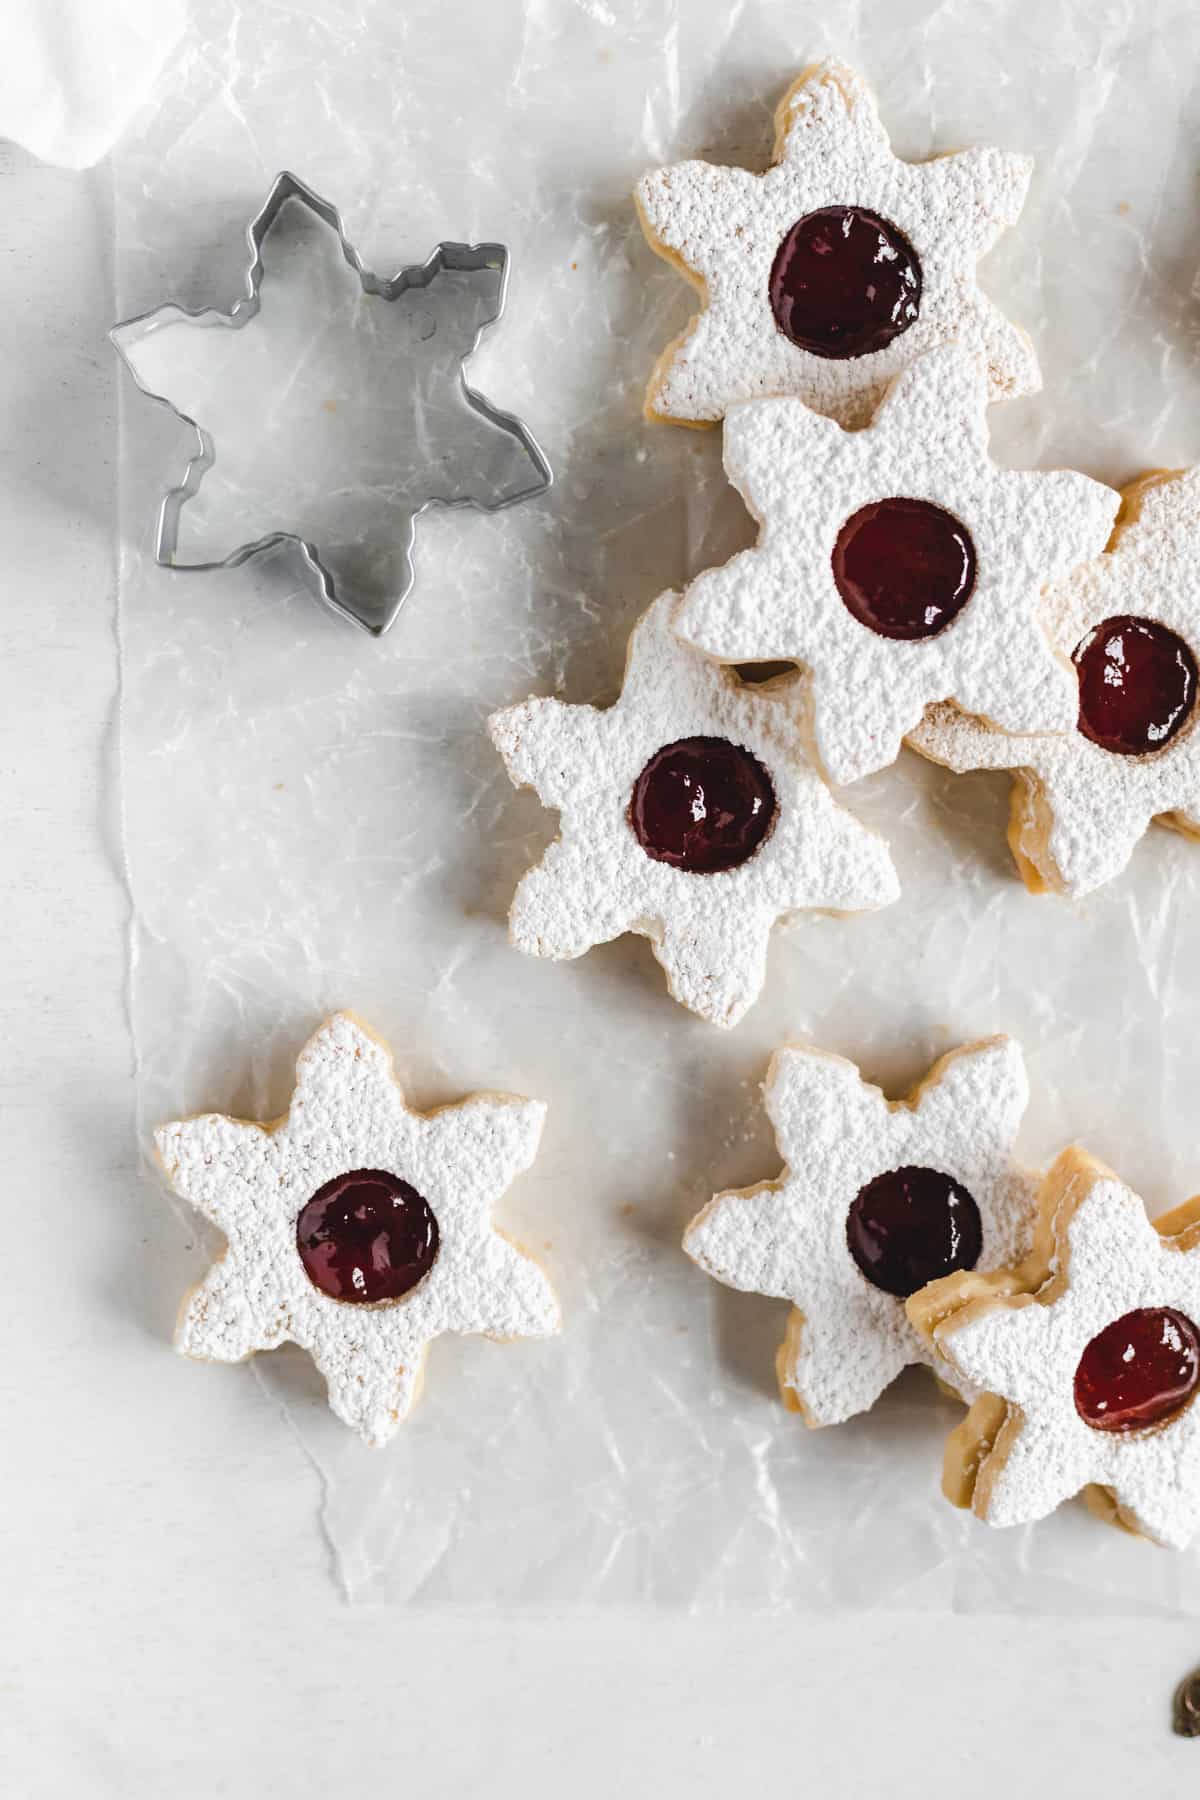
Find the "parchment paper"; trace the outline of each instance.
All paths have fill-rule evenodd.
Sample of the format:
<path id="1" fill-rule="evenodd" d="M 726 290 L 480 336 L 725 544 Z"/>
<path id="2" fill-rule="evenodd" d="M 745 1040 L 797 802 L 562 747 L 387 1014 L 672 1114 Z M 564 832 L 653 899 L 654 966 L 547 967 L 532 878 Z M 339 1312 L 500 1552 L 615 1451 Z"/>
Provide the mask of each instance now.
<path id="1" fill-rule="evenodd" d="M 323 1527 L 348 1596 L 437 1606 L 948 1607 L 1110 1611 L 1196 1607 L 1200 1565 L 1104 1529 L 1074 1504 L 1034 1530 L 993 1534 L 939 1498 L 940 1447 L 959 1410 L 912 1370 L 867 1418 L 812 1434 L 777 1404 L 771 1364 L 786 1308 L 718 1288 L 680 1254 L 682 1226 L 712 1191 L 778 1171 L 757 1088 L 773 1047 L 795 1037 L 847 1054 L 896 1092 L 953 1043 L 1005 1029 L 1025 1044 L 1035 1092 L 1021 1149 L 1038 1163 L 1075 1138 L 1115 1165 L 1157 1212 L 1200 1187 L 1200 850 L 1154 830 L 1124 879 L 1077 906 L 1025 894 L 1005 847 L 1006 777 L 951 777 L 911 758 L 848 792 L 848 804 L 892 842 L 905 896 L 892 910 L 858 921 L 806 920 L 774 940 L 768 992 L 737 1031 L 722 1035 L 672 1004 L 646 944 L 629 938 L 569 965 L 528 961 L 507 945 L 504 918 L 515 881 L 556 830 L 532 796 L 514 794 L 482 728 L 487 712 L 533 691 L 604 703 L 616 694 L 627 630 L 652 597 L 751 541 L 751 523 L 721 475 L 719 435 L 644 424 L 640 396 L 655 354 L 693 310 L 690 290 L 643 246 L 629 192 L 644 166 L 693 155 L 764 167 L 774 103 L 804 63 L 835 50 L 869 75 L 899 153 L 914 157 L 979 141 L 1033 151 L 1039 164 L 1026 216 L 986 263 L 986 289 L 1033 333 L 1047 380 L 1042 396 L 992 411 L 996 454 L 1017 465 L 1071 464 L 1110 481 L 1200 457 L 1199 17 L 1185 4 L 786 4 L 317 0 L 247 6 L 196 0 L 183 49 L 115 160 L 120 316 L 166 300 L 227 306 L 241 289 L 244 227 L 285 165 L 337 203 L 366 262 L 381 272 L 424 256 L 439 238 L 502 238 L 514 256 L 509 311 L 471 365 L 478 386 L 533 425 L 558 474 L 549 498 L 494 517 L 436 513 L 418 524 L 418 585 L 395 631 L 377 644 L 320 609 L 285 558 L 214 576 L 164 572 L 151 559 L 157 499 L 191 450 L 187 433 L 125 382 L 121 442 L 122 792 L 130 884 L 139 1129 L 203 1108 L 267 1119 L 286 1107 L 293 1056 L 328 1009 L 352 1006 L 392 1042 L 411 1100 L 429 1106 L 480 1086 L 517 1090 L 550 1102 L 543 1154 L 502 1205 L 499 1222 L 541 1253 L 565 1302 L 565 1336 L 542 1346 L 443 1338 L 432 1350 L 425 1400 L 391 1448 L 369 1453 L 328 1414 L 315 1371 L 292 1349 L 202 1378 L 267 1383 L 324 1479 Z M 197 1235 L 197 1279 L 214 1246 Z"/>

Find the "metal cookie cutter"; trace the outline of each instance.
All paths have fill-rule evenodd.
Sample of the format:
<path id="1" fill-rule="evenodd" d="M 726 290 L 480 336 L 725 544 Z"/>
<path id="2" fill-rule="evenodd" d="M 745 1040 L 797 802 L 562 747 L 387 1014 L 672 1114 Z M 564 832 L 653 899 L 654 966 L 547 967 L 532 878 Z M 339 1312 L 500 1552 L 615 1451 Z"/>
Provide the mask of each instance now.
<path id="1" fill-rule="evenodd" d="M 167 304 L 114 326 L 111 339 L 140 389 L 190 426 L 198 442 L 181 483 L 165 493 L 159 514 L 154 557 L 161 566 L 197 570 L 228 569 L 281 546 L 295 547 L 313 593 L 376 637 L 393 624 L 415 580 L 412 552 L 417 518 L 432 506 L 497 511 L 546 492 L 554 477 L 530 429 L 469 385 L 465 368 L 483 333 L 504 312 L 509 256 L 502 243 L 439 243 L 426 260 L 385 279 L 367 270 L 345 234 L 338 209 L 284 171 L 246 232 L 251 255 L 245 293 L 228 312 Z M 386 311 L 363 305 L 363 296 L 401 305 Z M 261 316 L 258 334 L 244 329 Z"/>

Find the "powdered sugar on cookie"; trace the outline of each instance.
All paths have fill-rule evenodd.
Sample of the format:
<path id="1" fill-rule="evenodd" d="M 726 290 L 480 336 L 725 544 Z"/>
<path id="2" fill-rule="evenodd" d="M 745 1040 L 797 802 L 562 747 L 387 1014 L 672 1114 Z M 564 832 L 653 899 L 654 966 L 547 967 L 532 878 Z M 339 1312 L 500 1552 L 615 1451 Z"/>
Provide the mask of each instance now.
<path id="1" fill-rule="evenodd" d="M 424 1116 L 406 1106 L 386 1048 L 348 1014 L 334 1016 L 311 1039 L 298 1061 L 295 1090 L 287 1118 L 269 1127 L 211 1114 L 163 1126 L 154 1138 L 171 1186 L 224 1232 L 228 1249 L 185 1303 L 177 1331 L 177 1347 L 191 1357 L 233 1362 L 291 1340 L 307 1350 L 326 1379 L 332 1409 L 370 1445 L 384 1444 L 407 1414 L 416 1395 L 428 1343 L 443 1332 L 473 1332 L 499 1338 L 542 1337 L 559 1329 L 559 1305 L 541 1268 L 490 1226 L 491 1206 L 535 1156 L 546 1112 L 540 1102 L 484 1093 Z M 411 1277 L 413 1284 L 402 1298 L 371 1302 L 381 1279 L 395 1290 Z M 331 1297 L 344 1271 L 346 1299 Z M 382 1202 L 379 1217 L 362 1222 Z"/>
<path id="2" fill-rule="evenodd" d="M 1009 733 L 1070 732 L 1077 714 L 1077 689 L 1071 665 L 1053 649 L 1037 610 L 1046 584 L 1104 548 L 1120 501 L 1117 493 L 1077 472 L 1008 470 L 995 465 L 988 452 L 985 375 L 980 362 L 949 348 L 930 352 L 897 377 L 868 429 L 851 433 L 792 399 L 765 400 L 734 409 L 725 423 L 725 468 L 762 528 L 757 546 L 697 578 L 686 592 L 677 623 L 681 635 L 711 656 L 730 661 L 796 659 L 809 671 L 810 728 L 816 754 L 833 780 L 847 783 L 891 763 L 928 704 L 948 697 Z M 940 589 L 930 589 L 929 557 L 939 558 Z"/>
<path id="3" fill-rule="evenodd" d="M 992 1268 L 1026 1252 L 1032 1232 L 1036 1178 L 1014 1161 L 1012 1146 L 1029 1094 L 1023 1058 L 1018 1044 L 1002 1036 L 964 1047 L 941 1059 L 907 1100 L 889 1103 L 881 1091 L 864 1083 L 853 1063 L 817 1050 L 788 1047 L 774 1057 L 765 1086 L 766 1104 L 786 1166 L 780 1178 L 752 1189 L 720 1194 L 692 1221 L 683 1248 L 702 1268 L 730 1287 L 791 1300 L 794 1309 L 777 1365 L 783 1399 L 814 1425 L 836 1424 L 868 1409 L 905 1366 L 923 1361 L 959 1386 L 949 1368 L 910 1324 L 903 1309 L 906 1284 L 953 1266 Z"/>
<path id="4" fill-rule="evenodd" d="M 776 921 L 807 908 L 849 911 L 877 908 L 896 898 L 899 885 L 885 844 L 838 806 L 806 758 L 791 693 L 757 690 L 680 642 L 671 628 L 679 596 L 668 592 L 655 601 L 631 635 L 622 695 L 608 711 L 535 698 L 494 715 L 488 726 L 515 784 L 532 786 L 561 816 L 561 835 L 518 887 L 510 917 L 512 941 L 528 954 L 567 959 L 631 930 L 649 937 L 675 998 L 710 1022 L 734 1025 L 762 989 L 769 934 Z"/>
<path id="5" fill-rule="evenodd" d="M 1152 1224 L 1139 1198 L 1096 1160 L 1075 1149 L 1065 1151 L 1045 1178 L 1037 1248 L 1026 1270 L 1013 1270 L 1012 1292 L 992 1295 L 969 1277 L 952 1276 L 912 1304 L 936 1344 L 966 1380 L 987 1390 L 947 1445 L 946 1491 L 997 1527 L 1033 1522 L 1091 1483 L 1107 1492 L 1119 1521 L 1168 1546 L 1185 1547 L 1200 1527 L 1200 1409 L 1190 1402 L 1200 1376 L 1200 1203 L 1193 1201 Z M 1140 1418 L 1129 1406 L 1141 1397 Z"/>
<path id="6" fill-rule="evenodd" d="M 871 94 L 860 76 L 832 59 L 806 70 L 785 97 L 776 114 L 775 165 L 762 175 L 692 160 L 646 174 L 635 193 L 649 244 L 699 286 L 707 306 L 660 359 L 645 402 L 650 417 L 700 423 L 716 421 L 737 401 L 788 393 L 848 426 L 864 422 L 892 376 L 919 353 L 952 340 L 982 355 L 990 398 L 1032 393 L 1041 385 L 1036 360 L 1025 334 L 1004 318 L 976 285 L 976 262 L 1020 213 L 1033 167 L 1029 157 L 982 147 L 911 165 L 894 157 Z M 816 294 L 809 335 L 776 294 L 788 245 L 825 230 L 811 247 L 821 260 L 797 274 L 808 282 L 834 269 L 833 295 Z M 834 314 L 848 277 L 843 258 L 858 254 L 866 265 L 860 303 L 873 294 L 882 313 L 877 328 L 848 336 Z"/>
<path id="7" fill-rule="evenodd" d="M 907 741 L 923 755 L 954 770 L 1005 769 L 1015 772 L 1009 839 L 1024 879 L 1031 888 L 1081 897 L 1121 873 L 1148 826 L 1154 821 L 1200 836 L 1200 733 L 1195 728 L 1195 687 L 1177 650 L 1165 663 L 1176 684 L 1169 695 L 1147 693 L 1146 751 L 1127 753 L 1100 745 L 1077 728 L 1065 735 L 1009 739 L 952 706 L 934 706 Z M 1058 582 L 1047 597 L 1046 626 L 1061 654 L 1069 656 L 1110 620 L 1137 619 L 1177 634 L 1194 662 L 1200 658 L 1200 593 L 1195 574 L 1200 555 L 1200 468 L 1185 473 L 1144 478 L 1130 487 L 1110 550 Z M 1114 684 L 1131 688 L 1137 675 L 1128 634 L 1117 628 L 1106 634 L 1104 675 Z M 1155 748 L 1155 734 L 1176 733 Z M 1174 711 L 1186 705 L 1189 715 L 1181 721 Z"/>

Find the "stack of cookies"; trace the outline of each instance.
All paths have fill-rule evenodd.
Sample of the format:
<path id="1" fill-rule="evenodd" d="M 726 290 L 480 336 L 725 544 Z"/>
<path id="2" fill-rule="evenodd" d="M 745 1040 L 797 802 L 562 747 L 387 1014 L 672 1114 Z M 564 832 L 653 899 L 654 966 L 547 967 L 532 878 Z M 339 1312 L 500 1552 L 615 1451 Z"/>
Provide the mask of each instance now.
<path id="1" fill-rule="evenodd" d="M 1200 1525 L 1200 1356 L 1200 1199 L 1151 1222 L 1140 1199 L 1086 1151 L 1068 1147 L 1040 1179 L 1014 1159 L 1013 1144 L 1029 1094 L 1021 1048 L 1003 1037 L 962 1047 L 941 1059 L 907 1098 L 891 1103 L 846 1060 L 809 1048 L 786 1047 L 772 1061 L 764 1093 L 785 1166 L 777 1179 L 714 1197 L 685 1233 L 684 1248 L 700 1267 L 731 1287 L 789 1300 L 793 1306 L 776 1365 L 783 1402 L 813 1426 L 838 1424 L 869 1409 L 904 1366 L 921 1362 L 971 1408 L 947 1442 L 942 1486 L 948 1498 L 997 1527 L 1034 1522 L 1080 1491 L 1106 1517 L 1168 1546 L 1185 1547 Z"/>
<path id="2" fill-rule="evenodd" d="M 653 603 L 633 634 L 622 697 L 608 712 L 535 699 L 495 716 L 490 729 L 512 775 L 562 814 L 561 835 L 520 885 L 510 920 L 515 944 L 533 954 L 567 958 L 631 929 L 649 937 L 676 999 L 716 1025 L 733 1026 L 761 991 L 770 928 L 805 907 L 845 912 L 886 905 L 899 891 L 889 854 L 832 793 L 894 763 L 904 743 L 951 769 L 1012 771 L 1011 850 L 1028 888 L 1079 897 L 1119 873 L 1152 820 L 1200 836 L 1200 734 L 1194 729 L 1200 632 L 1200 471 L 1147 473 L 1120 493 L 1077 472 L 1002 469 L 989 456 L 987 407 L 1041 385 L 1033 347 L 978 289 L 975 264 L 1020 212 L 1031 176 L 1028 158 L 990 148 L 911 165 L 894 157 L 869 90 L 849 68 L 829 61 L 805 71 L 778 107 L 774 164 L 763 174 L 687 161 L 646 175 L 636 196 L 648 242 L 699 288 L 704 308 L 660 358 L 646 397 L 649 417 L 696 426 L 724 423 L 724 468 L 761 528 L 756 546 Z M 907 1100 L 889 1102 L 842 1059 L 795 1046 L 775 1056 L 765 1093 L 786 1167 L 762 1187 L 717 1196 L 687 1230 L 684 1249 L 717 1280 L 793 1303 L 777 1367 L 784 1401 L 813 1425 L 836 1424 L 869 1408 L 904 1365 L 923 1362 L 972 1407 L 946 1451 L 945 1491 L 997 1525 L 1033 1520 L 1081 1488 L 1118 1521 L 1169 1544 L 1185 1543 L 1200 1522 L 1200 1222 L 1195 1201 L 1152 1226 L 1140 1201 L 1083 1151 L 1066 1150 L 1042 1179 L 1013 1161 L 1012 1144 L 1028 1093 L 1020 1048 L 999 1038 L 945 1056 Z M 745 679 L 752 664 L 789 665 L 764 682 Z"/>
<path id="3" fill-rule="evenodd" d="M 676 998 L 714 1024 L 735 1025 L 761 989 L 771 926 L 805 908 L 845 912 L 884 906 L 899 893 L 889 853 L 829 792 L 894 763 L 904 743 L 950 768 L 1013 771 L 1011 842 L 1019 871 L 1031 889 L 1080 896 L 1120 872 L 1151 820 L 1200 835 L 1200 735 L 1195 732 L 1200 595 L 1191 573 L 1200 543 L 1200 471 L 1149 473 L 1120 493 L 1077 472 L 1001 469 L 988 454 L 987 406 L 1040 385 L 1031 344 L 977 288 L 976 262 L 1019 213 L 1032 171 L 1028 158 L 993 149 L 969 150 L 916 165 L 895 158 L 864 83 L 830 61 L 804 72 L 778 108 L 775 162 L 763 175 L 691 161 L 651 173 L 638 185 L 637 206 L 650 244 L 698 285 L 706 306 L 658 361 L 646 400 L 649 416 L 697 426 L 724 421 L 724 466 L 761 527 L 758 545 L 654 603 L 634 633 L 623 695 L 607 713 L 538 699 L 496 715 L 490 729 L 513 777 L 561 812 L 561 836 L 521 884 L 512 913 L 513 941 L 531 954 L 569 958 L 629 930 L 649 936 Z M 746 665 L 783 663 L 792 671 L 751 685 Z"/>

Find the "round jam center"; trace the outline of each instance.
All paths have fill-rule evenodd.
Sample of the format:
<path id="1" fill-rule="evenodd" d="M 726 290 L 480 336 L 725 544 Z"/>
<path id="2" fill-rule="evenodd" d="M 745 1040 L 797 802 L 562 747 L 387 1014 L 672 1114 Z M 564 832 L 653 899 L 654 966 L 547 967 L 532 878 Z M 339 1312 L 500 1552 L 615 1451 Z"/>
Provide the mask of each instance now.
<path id="1" fill-rule="evenodd" d="M 1200 1334 L 1187 1316 L 1171 1308 L 1141 1308 L 1123 1315 L 1091 1340 L 1081 1356 L 1074 1379 L 1074 1397 L 1077 1414 L 1093 1429 L 1117 1433 L 1130 1432 L 1166 1422 L 1186 1406 L 1200 1383 Z"/>
<path id="2" fill-rule="evenodd" d="M 1140 755 L 1163 748 L 1189 720 L 1196 695 L 1197 663 L 1185 642 L 1170 629 L 1152 620 L 1128 615 L 1109 618 L 1088 633 L 1074 651 L 1080 694 L 1079 731 L 1106 750 L 1121 755 Z"/>
<path id="3" fill-rule="evenodd" d="M 321 1187 L 300 1212 L 296 1224 L 297 1247 L 306 1272 L 317 1289 L 337 1300 L 354 1304 L 375 1304 L 399 1299 L 417 1285 L 433 1265 L 439 1246 L 438 1222 L 427 1202 L 411 1185 L 392 1174 L 375 1170 L 359 1170 L 340 1175 Z"/>
<path id="4" fill-rule="evenodd" d="M 906 1166 L 879 1175 L 862 1188 L 849 1209 L 846 1226 L 848 1247 L 861 1273 L 878 1289 L 905 1299 L 930 1281 L 955 1271 L 974 1268 L 982 1249 L 982 1227 L 978 1207 L 968 1190 L 945 1173 L 921 1166 Z"/>
<path id="5" fill-rule="evenodd" d="M 768 834 L 778 809 L 774 789 L 766 769 L 749 750 L 718 737 L 692 737 L 663 746 L 647 763 L 634 784 L 629 811 L 630 823 L 640 845 L 650 857 L 691 873 L 713 873 L 739 866 L 752 856 Z"/>
<path id="6" fill-rule="evenodd" d="M 894 224 L 860 207 L 826 207 L 800 218 L 788 231 L 775 256 L 769 280 L 769 301 L 778 327 L 797 347 L 823 358 L 850 359 L 881 350 L 912 325 L 918 316 L 922 285 L 921 266 L 913 246 Z"/>
<path id="7" fill-rule="evenodd" d="M 925 639 L 942 631 L 967 604 L 976 581 L 976 554 L 969 531 L 950 513 L 926 501 L 891 497 L 860 508 L 841 526 L 832 555 L 833 574 L 840 597 L 853 617 L 883 638 L 899 640 Z"/>

